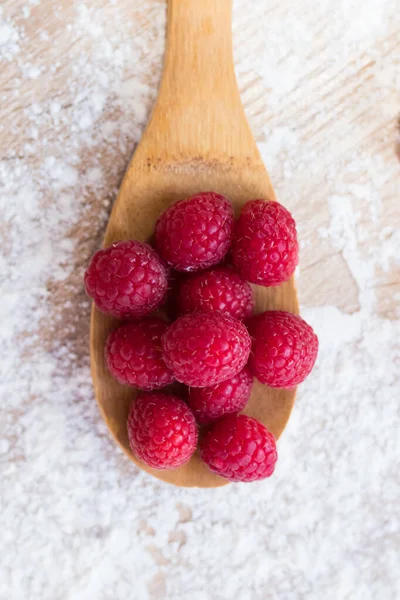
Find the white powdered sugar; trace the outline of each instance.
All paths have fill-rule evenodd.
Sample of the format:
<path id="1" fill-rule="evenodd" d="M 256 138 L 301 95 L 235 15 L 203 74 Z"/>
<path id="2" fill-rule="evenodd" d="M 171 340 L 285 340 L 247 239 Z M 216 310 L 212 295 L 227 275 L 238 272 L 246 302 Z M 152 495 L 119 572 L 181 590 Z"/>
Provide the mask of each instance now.
<path id="1" fill-rule="evenodd" d="M 91 384 L 88 353 L 89 303 L 83 291 L 83 270 L 101 240 L 112 203 L 130 157 L 148 118 L 159 82 L 164 44 L 165 6 L 163 2 L 73 0 L 67 3 L 38 0 L 17 3 L 7 0 L 0 12 L 1 149 L 0 178 L 1 294 L 0 403 L 0 521 L 1 527 L 0 600 L 270 600 L 390 600 L 400 597 L 398 500 L 399 492 L 399 271 L 398 192 L 399 162 L 396 154 L 399 71 L 396 47 L 399 8 L 395 0 L 381 2 L 354 0 L 271 4 L 238 0 L 234 5 L 235 60 L 243 103 L 280 200 L 295 213 L 302 247 L 299 283 L 302 313 L 319 334 L 320 352 L 315 370 L 300 389 L 292 417 L 278 445 L 279 459 L 272 479 L 248 485 L 233 484 L 216 490 L 176 489 L 144 475 L 117 449 L 99 415 Z"/>

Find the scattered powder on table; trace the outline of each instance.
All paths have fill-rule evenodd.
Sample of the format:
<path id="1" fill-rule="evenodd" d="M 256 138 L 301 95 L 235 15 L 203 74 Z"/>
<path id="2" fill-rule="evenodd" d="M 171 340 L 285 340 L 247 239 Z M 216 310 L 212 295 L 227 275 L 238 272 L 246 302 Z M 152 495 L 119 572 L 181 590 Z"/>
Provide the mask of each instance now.
<path id="1" fill-rule="evenodd" d="M 383 288 L 394 299 L 393 275 L 399 242 L 395 227 L 380 227 L 389 182 L 398 177 L 398 163 L 389 143 L 366 147 L 361 136 L 382 126 L 382 136 L 391 135 L 398 77 L 391 63 L 391 49 L 384 40 L 396 39 L 396 2 L 306 2 L 294 7 L 282 3 L 271 10 L 264 1 L 255 2 L 249 15 L 243 0 L 234 4 L 235 56 L 240 87 L 250 120 L 279 196 L 298 219 L 303 251 L 299 280 L 304 316 L 320 335 L 320 354 L 314 373 L 301 388 L 293 415 L 278 447 L 280 456 L 275 476 L 268 481 L 213 490 L 174 489 L 138 471 L 114 445 L 98 413 L 91 385 L 88 352 L 89 303 L 83 292 L 82 275 L 90 256 L 100 244 L 109 210 L 124 171 L 148 117 L 159 81 L 164 42 L 165 6 L 158 2 L 69 2 L 67 7 L 48 1 L 44 19 L 39 1 L 6 2 L 0 13 L 0 44 L 2 105 L 1 224 L 0 468 L 1 472 L 0 513 L 2 548 L 0 556 L 0 600 L 114 600 L 118 599 L 265 600 L 388 600 L 400 596 L 398 567 L 399 527 L 396 517 L 399 489 L 399 326 L 391 304 L 375 292 Z M 305 205 L 312 206 L 312 218 L 303 219 Z M 361 140 L 357 146 L 345 145 L 352 135 Z M 367 115 L 362 129 L 356 115 Z M 336 106 L 340 99 L 342 110 L 339 120 Z M 347 100 L 349 85 L 356 95 Z"/>

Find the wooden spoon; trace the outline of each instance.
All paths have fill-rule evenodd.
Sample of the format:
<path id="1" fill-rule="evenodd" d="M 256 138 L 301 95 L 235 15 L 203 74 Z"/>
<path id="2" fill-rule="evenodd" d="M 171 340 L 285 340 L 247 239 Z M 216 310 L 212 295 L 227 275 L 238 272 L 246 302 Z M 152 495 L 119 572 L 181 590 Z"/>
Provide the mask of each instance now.
<path id="1" fill-rule="evenodd" d="M 126 173 L 109 221 L 104 241 L 105 246 L 122 239 L 149 240 L 153 233 L 156 219 L 171 203 L 200 191 L 215 191 L 226 195 L 232 202 L 237 214 L 246 201 L 257 198 L 275 199 L 275 195 L 246 119 L 239 95 L 233 67 L 231 24 L 232 0 L 169 0 L 166 56 L 163 76 L 158 98 L 148 125 Z M 162 480 L 182 486 L 217 487 L 228 482 L 211 473 L 196 453 L 189 463 L 179 469 L 160 471 L 149 468 L 133 456 L 129 447 L 126 425 L 129 406 L 136 392 L 118 384 L 108 372 L 104 358 L 104 349 L 107 336 L 117 321 L 104 315 L 93 306 L 91 325 L 91 363 L 95 392 L 102 415 L 118 444 L 139 467 Z M 251 398 L 245 412 L 261 421 L 278 437 L 286 426 L 294 401 L 296 392 L 272 389 L 255 382 Z M 267 288 L 254 286 L 257 313 L 269 309 L 280 309 L 298 313 L 298 305 L 294 281 L 290 280 L 279 287 Z"/>

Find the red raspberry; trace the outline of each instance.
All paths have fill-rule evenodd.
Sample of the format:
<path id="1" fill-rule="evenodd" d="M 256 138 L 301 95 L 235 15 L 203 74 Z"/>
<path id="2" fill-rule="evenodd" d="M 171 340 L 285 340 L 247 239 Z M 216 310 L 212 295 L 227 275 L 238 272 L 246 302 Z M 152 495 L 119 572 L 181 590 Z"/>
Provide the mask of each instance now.
<path id="1" fill-rule="evenodd" d="M 272 387 L 288 389 L 292 388 L 303 382 L 313 368 L 318 353 L 318 339 L 312 328 L 299 316 L 283 311 L 268 311 L 250 319 L 248 323 L 249 333 L 253 337 L 252 350 L 249 362 L 250 369 L 260 382 Z"/>
<path id="2" fill-rule="evenodd" d="M 291 277 L 298 263 L 298 245 L 295 222 L 290 212 L 277 202 L 258 200 L 254 200 L 245 205 L 236 224 L 232 251 L 233 263 L 245 279 L 253 283 L 266 286 L 274 286 L 282 283 Z"/>
<path id="3" fill-rule="evenodd" d="M 227 252 L 232 240 L 234 223 L 232 206 L 228 200 L 223 196 L 213 192 L 203 192 L 178 202 L 169 207 L 158 219 L 155 232 L 157 249 L 164 260 L 178 271 L 195 271 L 207 268 L 220 262 Z"/>
<path id="4" fill-rule="evenodd" d="M 227 414 L 239 412 L 244 408 L 249 399 L 253 382 L 253 378 L 246 366 L 245 368 L 232 378 L 214 386 L 203 388 L 189 388 L 188 404 L 196 418 L 197 422 L 202 425 L 207 424 Z"/>
<path id="5" fill-rule="evenodd" d="M 119 318 L 138 318 L 146 315 L 156 308 L 162 301 L 165 296 L 167 285 L 166 271 L 155 251 L 147 244 L 136 241 L 121 241 L 95 253 L 85 274 L 85 284 L 87 293 L 94 301 L 97 307 L 103 312 Z"/>
<path id="6" fill-rule="evenodd" d="M 275 438 L 266 428 L 263 424 L 252 418 L 244 415 L 228 415 L 210 426 L 200 444 L 201 457 L 211 470 L 221 476 L 233 481 L 248 482 L 263 479 L 272 475 L 277 458 Z"/>
<path id="7" fill-rule="evenodd" d="M 130 409 L 127 426 L 130 445 L 133 453 L 141 460 L 154 469 L 173 469 L 181 466 L 188 461 L 196 449 L 198 434 L 195 418 L 188 407 L 181 399 L 158 392 L 138 397 Z"/>
<path id="8" fill-rule="evenodd" d="M 177 380 L 189 386 L 198 387 L 204 387 L 214 385 L 232 377 L 240 371 L 247 362 L 251 345 L 251 339 L 245 327 L 241 322 L 221 313 L 194 313 L 182 316 L 170 326 L 162 338 L 163 356 L 167 365 L 173 372 Z"/>
<path id="9" fill-rule="evenodd" d="M 106 345 L 106 359 L 108 367 L 113 376 L 122 384 L 126 384 L 137 387 L 143 390 L 151 390 L 160 388 L 172 383 L 174 379 L 172 372 L 168 369 L 162 357 L 161 348 L 161 338 L 168 326 L 162 319 L 155 317 L 150 317 L 138 322 L 125 324 L 116 329 L 109 335 Z"/>
<path id="10" fill-rule="evenodd" d="M 181 314 L 199 311 L 206 312 L 210 312 L 219 311 L 228 314 L 237 319 L 243 319 L 250 316 L 254 305 L 252 295 L 252 291 L 248 283 L 243 280 L 240 275 L 231 268 L 227 267 L 218 267 L 208 271 L 194 275 L 187 280 L 182 282 L 178 294 L 177 302 Z"/>

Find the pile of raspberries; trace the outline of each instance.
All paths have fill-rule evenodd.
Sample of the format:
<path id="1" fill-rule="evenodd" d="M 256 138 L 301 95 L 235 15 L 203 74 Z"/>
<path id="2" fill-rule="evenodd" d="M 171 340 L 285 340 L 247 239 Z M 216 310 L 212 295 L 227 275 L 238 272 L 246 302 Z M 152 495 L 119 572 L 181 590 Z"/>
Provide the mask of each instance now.
<path id="1" fill-rule="evenodd" d="M 236 221 L 228 198 L 213 192 L 200 193 L 171 205 L 159 218 L 156 224 L 153 249 L 149 244 L 132 240 L 118 242 L 95 253 L 85 274 L 86 291 L 100 311 L 125 321 L 108 336 L 105 352 L 108 369 L 119 383 L 139 388 L 140 392 L 131 406 L 127 425 L 130 445 L 135 456 L 154 469 L 175 469 L 186 463 L 199 445 L 201 458 L 213 472 L 232 481 L 254 481 L 270 476 L 274 471 L 277 455 L 275 438 L 262 423 L 241 413 L 249 399 L 254 377 L 269 387 L 290 389 L 301 383 L 313 369 L 318 349 L 318 339 L 310 326 L 299 316 L 283 311 L 269 311 L 253 316 L 254 299 L 250 283 L 265 286 L 278 286 L 292 276 L 298 262 L 298 245 L 295 222 L 289 211 L 275 201 L 253 200 L 246 204 Z M 173 384 L 172 391 L 158 391 Z"/>

